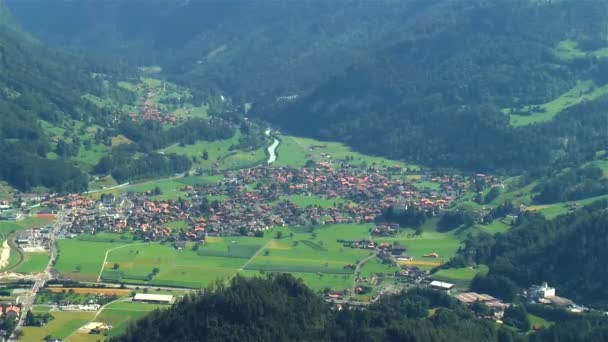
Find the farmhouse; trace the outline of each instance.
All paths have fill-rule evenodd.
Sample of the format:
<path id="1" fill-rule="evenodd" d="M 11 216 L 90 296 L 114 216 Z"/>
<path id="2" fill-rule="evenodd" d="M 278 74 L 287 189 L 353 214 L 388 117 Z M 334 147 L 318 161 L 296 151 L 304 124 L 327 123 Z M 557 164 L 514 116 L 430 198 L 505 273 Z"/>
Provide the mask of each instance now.
<path id="1" fill-rule="evenodd" d="M 136 302 L 152 303 L 159 304 L 173 304 L 175 301 L 175 297 L 172 295 L 147 294 L 146 294 L 138 293 L 133 297 L 133 301 Z"/>

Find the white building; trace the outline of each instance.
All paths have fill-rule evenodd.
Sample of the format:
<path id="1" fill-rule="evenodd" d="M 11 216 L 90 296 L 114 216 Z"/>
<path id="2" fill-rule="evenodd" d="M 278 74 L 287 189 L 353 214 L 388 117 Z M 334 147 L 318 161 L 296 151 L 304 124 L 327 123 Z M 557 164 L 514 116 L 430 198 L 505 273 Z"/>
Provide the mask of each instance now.
<path id="1" fill-rule="evenodd" d="M 433 288 L 449 292 L 451 290 L 455 287 L 455 285 L 450 283 L 434 280 L 428 285 Z"/>
<path id="2" fill-rule="evenodd" d="M 529 290 L 529 295 L 533 298 L 538 300 L 539 299 L 545 299 L 555 297 L 556 293 L 556 292 L 555 288 L 551 287 L 549 287 L 547 282 L 543 282 L 540 286 L 536 285 L 533 285 Z"/>
<path id="3" fill-rule="evenodd" d="M 138 293 L 133 297 L 133 302 L 141 302 L 161 304 L 173 304 L 175 301 L 175 297 L 172 295 L 149 294 Z"/>

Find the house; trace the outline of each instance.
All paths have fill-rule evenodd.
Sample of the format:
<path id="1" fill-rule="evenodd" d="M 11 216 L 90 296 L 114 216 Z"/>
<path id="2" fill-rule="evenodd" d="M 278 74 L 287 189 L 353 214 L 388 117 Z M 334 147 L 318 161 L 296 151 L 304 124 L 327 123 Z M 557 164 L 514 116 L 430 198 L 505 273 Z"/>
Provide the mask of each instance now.
<path id="1" fill-rule="evenodd" d="M 20 314 L 20 312 L 21 308 L 17 306 L 11 305 L 7 307 L 6 307 L 4 311 L 4 314 L 9 318 L 13 318 L 11 319 L 17 320 Z"/>
<path id="2" fill-rule="evenodd" d="M 172 304 L 175 302 L 175 298 L 173 295 L 169 295 L 149 294 L 137 293 L 133 298 L 134 303 L 135 302 L 139 302 L 159 304 Z"/>

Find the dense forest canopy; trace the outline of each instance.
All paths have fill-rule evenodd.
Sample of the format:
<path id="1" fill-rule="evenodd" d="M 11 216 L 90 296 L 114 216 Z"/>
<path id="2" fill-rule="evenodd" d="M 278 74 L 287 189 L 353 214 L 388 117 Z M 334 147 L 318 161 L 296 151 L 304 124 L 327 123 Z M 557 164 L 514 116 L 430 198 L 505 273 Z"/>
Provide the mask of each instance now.
<path id="1" fill-rule="evenodd" d="M 533 308 L 537 313 L 560 323 L 551 328 L 527 335 L 518 333 L 512 329 L 501 328 L 492 322 L 475 318 L 473 311 L 445 293 L 424 289 L 414 289 L 394 295 L 385 296 L 365 309 L 345 307 L 339 311 L 320 298 L 298 280 L 287 274 L 275 274 L 266 278 L 234 278 L 229 287 L 222 285 L 213 290 L 206 290 L 201 296 L 188 297 L 169 310 L 155 312 L 132 325 L 125 335 L 112 339 L 116 341 L 312 341 L 524 341 L 584 341 L 595 338 L 605 337 L 608 318 L 597 316 L 573 316 L 565 312 L 545 312 L 540 308 Z M 507 313 L 506 320 L 518 318 L 515 313 Z M 527 322 L 524 306 L 517 306 L 524 314 L 523 321 Z"/>

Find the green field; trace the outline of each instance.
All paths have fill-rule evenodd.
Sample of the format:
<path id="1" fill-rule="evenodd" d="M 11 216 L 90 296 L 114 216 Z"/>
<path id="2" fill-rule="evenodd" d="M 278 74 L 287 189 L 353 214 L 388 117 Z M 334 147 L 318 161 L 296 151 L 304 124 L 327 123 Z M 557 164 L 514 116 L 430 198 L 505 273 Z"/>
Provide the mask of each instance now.
<path id="1" fill-rule="evenodd" d="M 477 274 L 487 274 L 489 268 L 485 265 L 481 265 L 475 268 L 473 267 L 456 268 L 448 269 L 442 269 L 433 274 L 433 278 L 439 280 L 453 283 L 460 287 L 464 289 L 468 289 L 471 281 Z"/>
<path id="2" fill-rule="evenodd" d="M 312 160 L 317 162 L 328 161 L 342 161 L 349 157 L 353 157 L 351 163 L 357 165 L 366 164 L 370 166 L 374 165 L 379 166 L 393 166 L 398 165 L 415 169 L 419 167 L 412 165 L 407 165 L 401 162 L 373 156 L 366 155 L 353 151 L 347 146 L 341 143 L 319 141 L 314 139 L 290 136 L 280 136 L 281 142 L 277 149 L 277 153 L 278 159 L 274 165 L 279 166 L 287 166 L 296 168 L 300 168 L 305 166 L 307 160 Z"/>
<path id="3" fill-rule="evenodd" d="M 94 318 L 95 314 L 94 312 L 61 312 L 58 311 L 50 313 L 55 317 L 44 326 L 40 327 L 23 327 L 22 330 L 24 334 L 21 340 L 28 341 L 43 341 L 46 336 L 51 336 L 57 338 L 64 339 L 69 336 L 88 322 Z"/>
<path id="4" fill-rule="evenodd" d="M 178 250 L 170 245 L 153 244 L 128 247 L 110 252 L 107 262 L 108 266 L 104 271 L 103 277 L 112 280 L 118 280 L 126 282 L 139 283 L 147 282 L 147 278 L 152 272 L 154 268 L 158 268 L 158 274 L 154 275 L 149 283 L 157 285 L 164 285 L 197 288 L 208 285 L 217 279 L 229 279 L 248 261 L 247 256 L 251 256 L 265 242 L 254 238 L 241 238 L 241 242 L 228 245 L 224 242 L 210 243 L 211 246 L 201 246 L 198 251 L 192 251 L 192 244 L 188 244 L 184 250 Z M 248 250 L 248 255 L 238 255 L 239 250 Z M 111 270 L 110 265 L 119 264 L 118 270 Z M 229 254 L 228 247 L 234 250 L 234 255 Z M 243 246 L 254 246 L 249 248 Z"/>
<path id="5" fill-rule="evenodd" d="M 373 251 L 344 247 L 335 240 L 342 239 L 347 240 L 364 239 L 368 237 L 368 231 L 372 226 L 368 224 L 345 224 L 319 227 L 312 233 L 305 229 L 299 229 L 295 228 L 287 230 L 283 233 L 284 239 L 274 240 L 265 247 L 263 251 L 249 263 L 245 269 L 249 270 L 277 272 L 283 272 L 337 274 L 353 274 L 352 270 L 343 268 L 347 265 L 352 265 L 367 257 Z"/>
<path id="6" fill-rule="evenodd" d="M 123 334 L 126 330 L 130 323 L 141 318 L 142 318 L 155 309 L 164 309 L 171 306 L 165 305 L 143 304 L 139 303 L 118 302 L 107 305 L 95 319 L 95 321 L 105 323 L 113 328 L 108 333 L 108 339 Z"/>
<path id="7" fill-rule="evenodd" d="M 244 151 L 234 150 L 233 147 L 238 145 L 241 135 L 240 131 L 237 130 L 236 134 L 232 138 L 218 141 L 199 141 L 191 145 L 180 146 L 178 143 L 161 150 L 166 153 L 172 153 L 186 156 L 193 160 L 193 168 L 228 170 L 226 169 L 235 169 L 254 166 L 264 163 L 267 158 L 265 150 L 266 146 L 257 149 L 253 151 Z M 206 150 L 208 154 L 208 160 L 203 160 L 203 154 Z"/>
<path id="8" fill-rule="evenodd" d="M 33 216 L 20 221 L 13 222 L 7 221 L 0 221 L 0 237 L 4 238 L 5 237 L 13 232 L 22 230 L 35 228 L 39 228 L 52 223 L 54 221 L 53 219 L 41 218 Z"/>
<path id="9" fill-rule="evenodd" d="M 25 253 L 25 258 L 23 263 L 13 270 L 14 271 L 20 273 L 34 273 L 43 272 L 46 268 L 48 264 L 50 257 L 50 253 L 40 252 L 34 253 Z"/>
<path id="10" fill-rule="evenodd" d="M 55 269 L 66 278 L 80 280 L 95 281 L 101 269 L 104 258 L 107 250 L 129 244 L 119 242 L 115 243 L 103 242 L 86 241 L 74 239 L 67 240 L 58 240 L 57 243 L 59 251 L 58 257 Z"/>
<path id="11" fill-rule="evenodd" d="M 535 112 L 530 115 L 510 115 L 511 121 L 511 125 L 516 126 L 521 126 L 541 122 L 551 121 L 555 116 L 564 110 L 567 109 L 584 101 L 591 101 L 608 94 L 608 85 L 600 87 L 596 87 L 592 81 L 588 80 L 589 81 L 579 81 L 576 86 L 552 101 L 544 104 L 539 104 L 539 106 L 544 111 L 540 112 Z M 509 113 L 509 110 L 505 110 L 504 113 Z"/>
<path id="12" fill-rule="evenodd" d="M 555 55 L 560 59 L 566 61 L 571 61 L 580 58 L 584 58 L 590 56 L 601 58 L 608 58 L 608 48 L 604 48 L 589 52 L 585 52 L 580 49 L 577 42 L 570 40 L 561 41 L 553 51 Z"/>
<path id="13" fill-rule="evenodd" d="M 300 279 L 309 287 L 315 291 L 320 292 L 327 288 L 338 290 L 350 289 L 354 280 L 354 276 L 347 274 L 327 274 L 321 273 L 317 274 L 313 273 L 308 273 L 290 272 L 295 278 Z M 269 272 L 248 270 L 239 271 L 239 275 L 247 277 L 262 277 L 273 272 Z"/>
<path id="14" fill-rule="evenodd" d="M 341 203 L 345 203 L 344 199 L 338 198 L 325 198 L 318 196 L 294 195 L 285 195 L 287 196 L 282 196 L 276 201 L 270 204 L 275 204 L 281 201 L 286 200 L 300 207 L 305 208 L 309 206 L 318 206 L 322 208 L 330 208 L 336 206 Z"/>
<path id="15" fill-rule="evenodd" d="M 132 191 L 135 192 L 144 192 L 151 191 L 158 187 L 161 191 L 161 195 L 150 196 L 150 199 L 155 200 L 176 200 L 179 198 L 187 198 L 187 192 L 183 191 L 184 188 L 189 185 L 199 185 L 215 183 L 221 180 L 222 176 L 191 176 L 187 177 L 154 181 L 149 181 L 142 183 L 130 185 L 120 189 L 123 193 Z"/>

